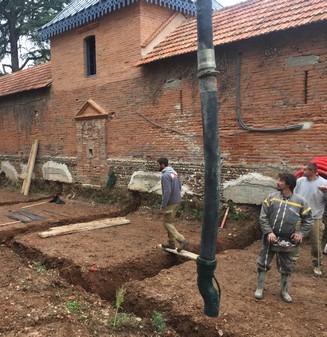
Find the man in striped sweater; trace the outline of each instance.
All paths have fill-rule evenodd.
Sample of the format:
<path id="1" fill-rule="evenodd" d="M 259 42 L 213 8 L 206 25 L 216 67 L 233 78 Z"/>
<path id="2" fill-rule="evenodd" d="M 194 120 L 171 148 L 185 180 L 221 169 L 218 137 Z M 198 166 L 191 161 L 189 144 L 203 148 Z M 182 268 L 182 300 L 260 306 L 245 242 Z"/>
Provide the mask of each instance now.
<path id="1" fill-rule="evenodd" d="M 281 273 L 281 283 L 280 292 L 282 299 L 286 302 L 292 302 L 292 298 L 288 293 L 289 279 L 293 270 L 292 256 L 294 247 L 302 242 L 303 237 L 308 236 L 313 224 L 312 212 L 306 200 L 293 192 L 296 185 L 296 179 L 292 173 L 279 173 L 277 184 L 277 192 L 270 194 L 263 202 L 260 215 L 260 226 L 263 234 L 262 243 L 262 247 L 257 260 L 258 282 L 257 288 L 255 292 L 255 299 L 263 299 L 264 284 L 266 273 L 271 267 L 271 261 L 276 253 L 277 270 Z M 301 223 L 297 229 L 296 225 L 299 219 Z"/>

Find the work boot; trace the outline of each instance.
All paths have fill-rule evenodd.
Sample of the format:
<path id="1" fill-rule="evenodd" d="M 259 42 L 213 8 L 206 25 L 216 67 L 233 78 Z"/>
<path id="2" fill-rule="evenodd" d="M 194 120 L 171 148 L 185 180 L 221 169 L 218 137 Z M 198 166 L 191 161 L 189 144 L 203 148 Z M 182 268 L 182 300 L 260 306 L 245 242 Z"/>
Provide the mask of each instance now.
<path id="1" fill-rule="evenodd" d="M 178 249 L 176 250 L 179 252 L 183 250 L 188 246 L 188 241 L 186 240 L 184 240 L 180 242 L 180 245 Z"/>
<path id="2" fill-rule="evenodd" d="M 257 299 L 261 299 L 263 298 L 264 286 L 266 272 L 264 271 L 259 271 L 257 275 L 257 282 L 258 282 L 256 291 L 255 292 L 255 298 Z"/>
<path id="3" fill-rule="evenodd" d="M 166 244 L 161 244 L 162 248 L 167 249 L 167 248 L 170 249 L 175 249 L 176 247 L 174 242 L 170 241 Z"/>
<path id="4" fill-rule="evenodd" d="M 313 269 L 314 276 L 319 277 L 323 276 L 322 275 L 322 271 L 320 267 L 318 266 L 314 266 Z"/>
<path id="5" fill-rule="evenodd" d="M 282 298 L 285 302 L 290 303 L 292 302 L 292 298 L 287 291 L 288 289 L 289 282 L 290 276 L 289 274 L 281 274 L 281 284 L 280 293 Z"/>

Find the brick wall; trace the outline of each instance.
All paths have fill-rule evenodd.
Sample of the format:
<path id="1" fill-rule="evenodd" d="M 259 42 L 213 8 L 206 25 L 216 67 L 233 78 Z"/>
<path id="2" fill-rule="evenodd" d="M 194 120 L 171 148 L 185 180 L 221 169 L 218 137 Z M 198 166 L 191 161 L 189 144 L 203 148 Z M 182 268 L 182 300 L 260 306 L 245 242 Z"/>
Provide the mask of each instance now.
<path id="1" fill-rule="evenodd" d="M 15 155 L 28 156 L 31 146 L 36 138 L 41 136 L 43 132 L 45 140 L 47 132 L 53 132 L 46 129 L 48 114 L 48 110 L 50 102 L 50 90 L 46 88 L 39 90 L 33 90 L 26 93 L 20 93 L 0 98 L 0 155 Z"/>
<path id="2" fill-rule="evenodd" d="M 200 191 L 203 186 L 203 154 L 201 108 L 197 76 L 196 55 L 185 55 L 140 67 L 134 66 L 140 58 L 141 44 L 171 13 L 168 9 L 158 6 L 137 3 L 110 14 L 83 28 L 67 32 L 51 40 L 53 81 L 50 93 L 40 91 L 42 122 L 38 122 L 36 113 L 27 133 L 17 127 L 17 120 L 9 110 L 17 110 L 22 99 L 27 100 L 30 94 L 3 99 L 0 103 L 1 122 L 0 127 L 1 137 L 9 140 L 0 144 L 0 154 L 27 157 L 34 138 L 38 137 L 41 142 L 37 161 L 42 162 L 42 158 L 66 158 L 72 169 L 75 181 L 86 183 L 104 182 L 107 177 L 106 170 L 115 170 L 120 178 L 119 182 L 126 184 L 134 170 L 150 168 L 158 157 L 167 156 L 184 177 Z M 304 162 L 316 156 L 325 155 L 326 141 L 324 137 L 327 107 L 327 78 L 326 74 L 327 56 L 327 23 L 313 25 L 216 48 L 219 107 L 220 140 L 222 163 L 222 179 L 236 178 L 240 174 L 255 171 L 274 176 L 278 171 L 288 169 L 294 170 Z M 100 127 L 105 135 L 106 155 L 100 158 L 94 150 L 95 159 L 102 170 L 90 172 L 78 169 L 83 157 L 78 155 L 80 129 L 74 117 L 90 97 L 105 110 L 109 117 Z M 313 122 L 311 128 L 296 131 L 276 132 L 254 132 L 244 130 L 239 124 L 236 112 L 236 83 L 238 57 L 240 61 L 241 89 L 240 93 L 242 118 L 249 127 L 262 128 L 280 127 L 305 122 Z M 89 78 L 85 76 L 83 40 L 90 35 L 95 35 L 97 48 L 97 75 Z M 145 17 L 146 10 L 154 10 L 158 21 Z M 14 105 L 9 109 L 2 108 L 7 105 Z M 312 62 L 317 57 L 319 62 Z"/>
<path id="3" fill-rule="evenodd" d="M 281 127 L 306 122 L 313 122 L 312 128 L 297 131 L 275 132 L 244 132 L 236 121 L 235 84 L 226 93 L 221 92 L 221 139 L 222 151 L 229 164 L 240 163 L 254 165 L 299 165 L 313 157 L 326 155 L 326 142 L 322 135 L 325 131 L 327 105 L 326 78 L 327 51 L 325 43 L 327 36 L 325 24 L 299 29 L 295 29 L 287 33 L 281 33 L 238 44 L 237 49 L 242 52 L 241 61 L 241 109 L 244 120 L 248 126 L 259 128 Z M 307 64 L 295 67 L 296 61 L 304 56 L 317 56 L 320 60 L 313 65 Z M 235 58 L 231 64 L 232 76 L 235 80 Z M 290 60 L 294 61 L 292 66 L 286 65 Z M 307 71 L 307 80 L 304 79 Z M 221 72 L 220 77 L 225 76 Z"/>

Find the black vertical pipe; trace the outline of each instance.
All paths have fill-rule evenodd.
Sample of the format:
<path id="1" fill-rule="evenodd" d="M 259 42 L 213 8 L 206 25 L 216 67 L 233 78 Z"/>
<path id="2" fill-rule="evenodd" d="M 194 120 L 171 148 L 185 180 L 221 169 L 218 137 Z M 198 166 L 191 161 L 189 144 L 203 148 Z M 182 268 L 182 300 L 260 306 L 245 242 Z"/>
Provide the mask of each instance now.
<path id="1" fill-rule="evenodd" d="M 204 149 L 205 176 L 204 211 L 202 230 L 200 255 L 197 260 L 198 282 L 198 288 L 204 300 L 205 305 L 204 312 L 207 316 L 213 317 L 217 317 L 219 312 L 220 292 L 219 285 L 215 278 L 214 273 L 217 263 L 215 258 L 218 229 L 219 194 L 220 174 L 219 136 L 218 121 L 218 113 L 216 67 L 212 28 L 212 4 L 211 0 L 197 0 L 198 59 L 198 74 L 201 99 Z M 217 282 L 219 293 L 212 283 L 213 279 Z"/>

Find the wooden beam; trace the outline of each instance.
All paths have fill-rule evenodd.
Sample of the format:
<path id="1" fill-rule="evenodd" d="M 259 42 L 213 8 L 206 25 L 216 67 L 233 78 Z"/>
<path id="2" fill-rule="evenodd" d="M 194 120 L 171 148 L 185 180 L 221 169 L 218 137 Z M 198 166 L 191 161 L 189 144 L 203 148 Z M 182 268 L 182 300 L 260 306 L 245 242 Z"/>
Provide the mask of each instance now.
<path id="1" fill-rule="evenodd" d="M 0 226 L 4 226 L 18 223 L 21 223 L 21 221 L 13 221 L 9 222 L 0 224 Z"/>
<path id="2" fill-rule="evenodd" d="M 34 143 L 33 142 L 31 149 L 29 156 L 29 157 L 27 165 L 27 170 L 25 178 L 24 178 L 21 190 L 22 195 L 23 194 L 25 190 L 27 179 L 26 180 L 28 169 L 29 167 L 31 162 L 32 156 L 33 151 L 32 151 L 34 147 Z"/>
<path id="3" fill-rule="evenodd" d="M 199 255 L 196 254 L 185 250 L 181 250 L 179 253 L 175 247 L 175 249 L 167 248 L 163 248 L 161 244 L 160 243 L 159 247 L 164 250 L 170 253 L 172 253 L 176 255 L 182 256 L 193 260 L 197 260 L 197 259 Z"/>
<path id="4" fill-rule="evenodd" d="M 31 180 L 34 168 L 36 156 L 38 148 L 38 140 L 35 140 L 34 144 L 32 146 L 28 163 L 28 168 L 27 166 L 28 172 L 27 170 L 27 175 L 24 180 L 22 189 L 23 191 L 23 193 L 26 197 L 29 193 L 29 190 L 31 182 Z"/>
<path id="5" fill-rule="evenodd" d="M 120 225 L 129 224 L 131 221 L 123 217 L 119 217 L 117 218 L 112 218 L 99 220 L 91 222 L 83 223 L 78 223 L 69 225 L 54 227 L 50 228 L 49 231 L 40 232 L 39 235 L 40 237 L 45 238 L 54 236 L 70 234 L 78 232 L 88 231 L 98 229 Z"/>
<path id="6" fill-rule="evenodd" d="M 39 205 L 45 204 L 49 202 L 50 201 L 43 201 L 45 202 L 41 202 L 28 205 L 20 207 L 23 209 L 33 207 Z"/>

